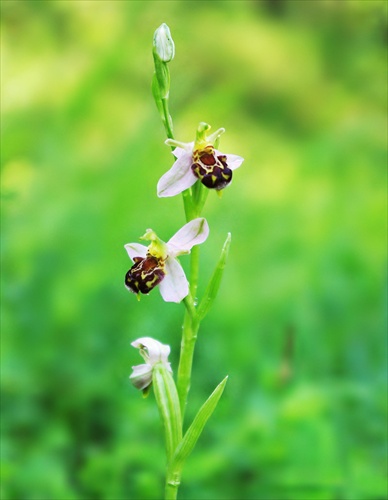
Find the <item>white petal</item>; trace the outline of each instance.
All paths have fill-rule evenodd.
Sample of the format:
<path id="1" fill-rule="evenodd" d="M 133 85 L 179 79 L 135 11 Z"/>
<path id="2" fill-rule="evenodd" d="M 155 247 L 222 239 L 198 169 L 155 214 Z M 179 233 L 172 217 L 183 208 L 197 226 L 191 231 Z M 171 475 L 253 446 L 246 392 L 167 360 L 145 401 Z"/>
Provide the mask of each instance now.
<path id="1" fill-rule="evenodd" d="M 209 232 L 209 227 L 205 218 L 197 218 L 187 223 L 169 240 L 167 244 L 169 255 L 173 257 L 185 253 L 189 253 L 192 247 L 203 242 L 207 239 Z"/>
<path id="2" fill-rule="evenodd" d="M 189 285 L 182 267 L 176 259 L 172 258 L 168 258 L 165 265 L 166 267 L 166 275 L 159 285 L 160 292 L 163 298 L 166 302 L 174 302 L 179 303 L 189 294 Z"/>
<path id="3" fill-rule="evenodd" d="M 183 151 L 173 165 L 171 169 L 164 174 L 160 179 L 157 186 L 157 193 L 159 197 L 168 197 L 178 194 L 192 186 L 197 180 L 197 179 L 191 170 L 192 160 L 192 154 L 186 151 Z"/>
<path id="4" fill-rule="evenodd" d="M 172 153 L 176 158 L 180 158 L 183 154 L 191 153 L 189 154 L 192 155 L 193 148 L 193 144 L 195 143 L 191 143 L 186 146 L 189 146 L 185 148 L 177 147 L 172 151 Z"/>
<path id="5" fill-rule="evenodd" d="M 132 383 L 137 389 L 142 390 L 151 384 L 152 380 L 152 369 L 151 365 L 147 364 L 141 364 L 143 365 L 132 366 L 133 372 L 129 377 Z"/>
<path id="6" fill-rule="evenodd" d="M 131 243 L 124 245 L 124 246 L 129 256 L 133 261 L 134 257 L 138 257 L 145 258 L 147 253 L 148 247 L 145 246 L 141 244 L 135 243 Z"/>
<path id="7" fill-rule="evenodd" d="M 241 166 L 241 165 L 245 159 L 237 155 L 229 154 L 225 154 L 226 158 L 227 157 L 226 161 L 228 166 L 231 170 L 234 170 Z M 221 153 L 220 153 L 221 155 L 223 154 Z"/>
<path id="8" fill-rule="evenodd" d="M 167 362 L 167 359 L 170 352 L 170 346 L 165 345 L 154 339 L 150 337 L 143 337 L 138 339 L 131 343 L 132 346 L 140 349 L 140 353 L 145 361 L 150 364 L 153 365 L 158 362 Z"/>
<path id="9" fill-rule="evenodd" d="M 161 345 L 160 360 L 161 361 L 169 367 L 170 371 L 171 371 L 170 363 L 168 363 L 168 357 L 170 353 L 170 349 L 171 350 L 169 345 L 159 344 Z"/>
<path id="10" fill-rule="evenodd" d="M 156 348 L 157 350 L 159 345 L 161 345 L 161 343 L 154 339 L 150 337 L 142 337 L 138 339 L 137 339 L 131 343 L 132 346 L 136 348 L 140 348 L 147 347 L 147 349 L 151 348 L 151 350 Z"/>

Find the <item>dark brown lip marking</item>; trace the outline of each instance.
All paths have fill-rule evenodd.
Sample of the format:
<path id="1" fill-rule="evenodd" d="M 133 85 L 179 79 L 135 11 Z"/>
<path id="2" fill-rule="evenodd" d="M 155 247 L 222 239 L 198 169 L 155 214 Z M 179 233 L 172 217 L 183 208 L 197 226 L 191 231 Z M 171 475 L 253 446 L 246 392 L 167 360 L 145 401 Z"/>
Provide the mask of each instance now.
<path id="1" fill-rule="evenodd" d="M 165 278 L 164 262 L 148 254 L 145 258 L 139 257 L 133 257 L 134 264 L 125 276 L 125 286 L 134 293 L 140 293 L 147 294 Z"/>
<path id="2" fill-rule="evenodd" d="M 232 181 L 232 171 L 227 164 L 227 157 L 224 155 L 215 156 L 215 151 L 213 146 L 208 146 L 202 150 L 194 151 L 193 156 L 194 161 L 191 167 L 193 173 L 205 186 L 211 189 L 221 190 L 227 186 Z"/>

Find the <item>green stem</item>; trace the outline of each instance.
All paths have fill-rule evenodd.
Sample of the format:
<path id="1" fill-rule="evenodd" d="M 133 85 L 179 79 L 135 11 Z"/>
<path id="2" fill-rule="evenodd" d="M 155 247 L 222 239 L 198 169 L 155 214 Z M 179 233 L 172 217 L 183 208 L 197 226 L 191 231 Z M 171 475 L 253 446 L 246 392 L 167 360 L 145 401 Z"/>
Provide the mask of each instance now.
<path id="1" fill-rule="evenodd" d="M 178 377 L 177 386 L 182 418 L 182 422 L 183 422 L 187 399 L 191 383 L 191 373 L 195 346 L 199 324 L 191 319 L 190 314 L 186 311 L 183 324 L 183 328 L 181 345 L 180 358 L 178 370 Z"/>
<path id="2" fill-rule="evenodd" d="M 180 357 L 178 372 L 177 386 L 182 418 L 183 422 L 187 399 L 191 383 L 191 376 L 194 352 L 199 326 L 197 314 L 195 307 L 195 297 L 197 289 L 199 270 L 199 247 L 197 246 L 192 249 L 191 256 L 190 291 L 189 295 L 185 299 L 186 311 L 183 324 Z"/>
<path id="3" fill-rule="evenodd" d="M 162 117 L 162 121 L 164 125 L 167 137 L 170 139 L 174 139 L 172 120 L 169 111 L 168 98 L 163 98 L 158 102 L 162 102 L 161 110 L 163 114 Z M 188 222 L 195 217 L 193 213 L 192 202 L 191 196 L 190 189 L 189 189 L 182 192 L 182 196 L 184 207 L 186 222 Z M 173 146 L 171 149 L 174 150 Z"/>
<path id="4" fill-rule="evenodd" d="M 197 182 L 191 187 L 192 192 L 193 212 L 193 218 L 200 217 L 208 195 L 209 189 L 204 187 L 204 186 L 201 182 Z"/>
<path id="5" fill-rule="evenodd" d="M 192 248 L 191 253 L 191 272 L 190 279 L 191 277 L 190 284 L 190 295 L 195 306 L 197 302 L 197 298 L 196 296 L 198 284 L 199 268 L 199 261 L 200 247 L 197 245 Z"/>
<path id="6" fill-rule="evenodd" d="M 175 500 L 177 497 L 178 490 L 180 483 L 180 472 L 170 473 L 170 471 L 167 475 L 166 479 L 165 490 L 165 500 Z"/>
<path id="7" fill-rule="evenodd" d="M 180 356 L 177 378 L 177 388 L 182 420 L 182 426 L 187 399 L 191 383 L 191 376 L 194 352 L 199 324 L 196 308 L 196 296 L 198 283 L 199 269 L 199 247 L 195 246 L 191 252 L 190 289 L 189 295 L 183 300 L 186 308 L 182 330 L 182 336 Z M 187 189 L 182 193 L 186 222 L 188 222 L 199 216 L 205 202 L 207 193 L 203 193 L 202 184 L 199 183 L 191 189 Z M 165 494 L 165 500 L 175 500 L 177 497 L 178 489 L 180 484 L 181 470 L 170 471 L 169 469 L 166 477 Z M 172 120 L 169 112 L 168 97 L 159 99 L 159 109 L 162 115 L 162 119 L 167 137 L 174 140 Z"/>
<path id="8" fill-rule="evenodd" d="M 169 111 L 168 102 L 168 98 L 161 98 L 163 113 L 163 118 L 162 120 L 165 128 L 166 134 L 169 139 L 174 139 L 172 127 L 172 122 L 171 117 Z"/>
<path id="9" fill-rule="evenodd" d="M 197 317 L 197 314 L 194 302 L 191 296 L 191 294 L 188 295 L 188 296 L 183 299 L 183 301 L 187 311 L 186 311 L 189 315 L 189 316 L 192 321 L 195 321 Z"/>
<path id="10" fill-rule="evenodd" d="M 188 222 L 194 219 L 192 206 L 192 202 L 191 198 L 190 189 L 188 189 L 182 192 L 182 196 L 184 207 L 186 222 Z"/>

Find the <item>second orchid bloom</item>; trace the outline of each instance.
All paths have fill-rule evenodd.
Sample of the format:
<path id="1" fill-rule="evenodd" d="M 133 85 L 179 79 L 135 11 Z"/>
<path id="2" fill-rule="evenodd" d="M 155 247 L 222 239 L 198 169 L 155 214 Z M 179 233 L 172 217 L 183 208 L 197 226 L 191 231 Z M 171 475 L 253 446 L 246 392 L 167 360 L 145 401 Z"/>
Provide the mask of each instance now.
<path id="1" fill-rule="evenodd" d="M 183 269 L 177 258 L 183 254 L 189 254 L 192 247 L 204 242 L 208 238 L 209 228 L 205 218 L 197 218 L 187 223 L 166 243 L 159 238 L 153 230 L 149 229 L 141 239 L 150 241 L 149 247 L 136 243 L 125 244 L 125 248 L 129 256 L 134 263 L 130 270 L 125 275 L 125 285 L 129 290 L 137 294 L 147 294 L 158 285 L 162 296 L 166 302 L 180 302 L 189 294 L 189 285 Z"/>
<path id="2" fill-rule="evenodd" d="M 173 154 L 177 159 L 170 170 L 164 174 L 158 182 L 157 193 L 159 197 L 170 197 L 178 194 L 194 185 L 198 180 L 209 189 L 214 189 L 218 191 L 229 185 L 232 179 L 232 171 L 238 168 L 244 161 L 242 157 L 235 155 L 222 153 L 215 148 L 221 135 L 226 130 L 222 128 L 209 136 L 205 133 L 211 128 L 208 124 L 201 122 L 198 127 L 195 142 L 187 143 L 178 142 L 172 139 L 167 139 L 166 144 L 175 147 Z"/>

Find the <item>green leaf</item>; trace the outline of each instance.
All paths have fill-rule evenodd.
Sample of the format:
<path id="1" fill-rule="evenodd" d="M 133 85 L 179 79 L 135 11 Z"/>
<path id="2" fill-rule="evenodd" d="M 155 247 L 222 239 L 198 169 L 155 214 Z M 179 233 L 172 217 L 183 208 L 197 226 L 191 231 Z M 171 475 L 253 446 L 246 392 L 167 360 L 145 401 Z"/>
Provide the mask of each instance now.
<path id="1" fill-rule="evenodd" d="M 175 452 L 169 467 L 169 474 L 180 475 L 180 472 L 186 459 L 192 451 L 207 421 L 210 417 L 215 409 L 222 394 L 228 378 L 227 375 L 216 388 L 199 410 L 191 425 L 186 432 L 181 442 Z"/>
<path id="2" fill-rule="evenodd" d="M 182 423 L 179 400 L 174 380 L 171 374 L 162 363 L 155 365 L 153 369 L 153 386 L 156 400 L 165 433 L 167 460 L 170 460 L 182 438 Z"/>
<path id="3" fill-rule="evenodd" d="M 205 291 L 204 295 L 199 305 L 198 310 L 198 315 L 199 321 L 203 319 L 210 309 L 218 292 L 220 285 L 225 266 L 229 251 L 231 240 L 231 233 L 228 233 L 228 235 L 223 246 L 220 257 L 214 272 Z"/>

